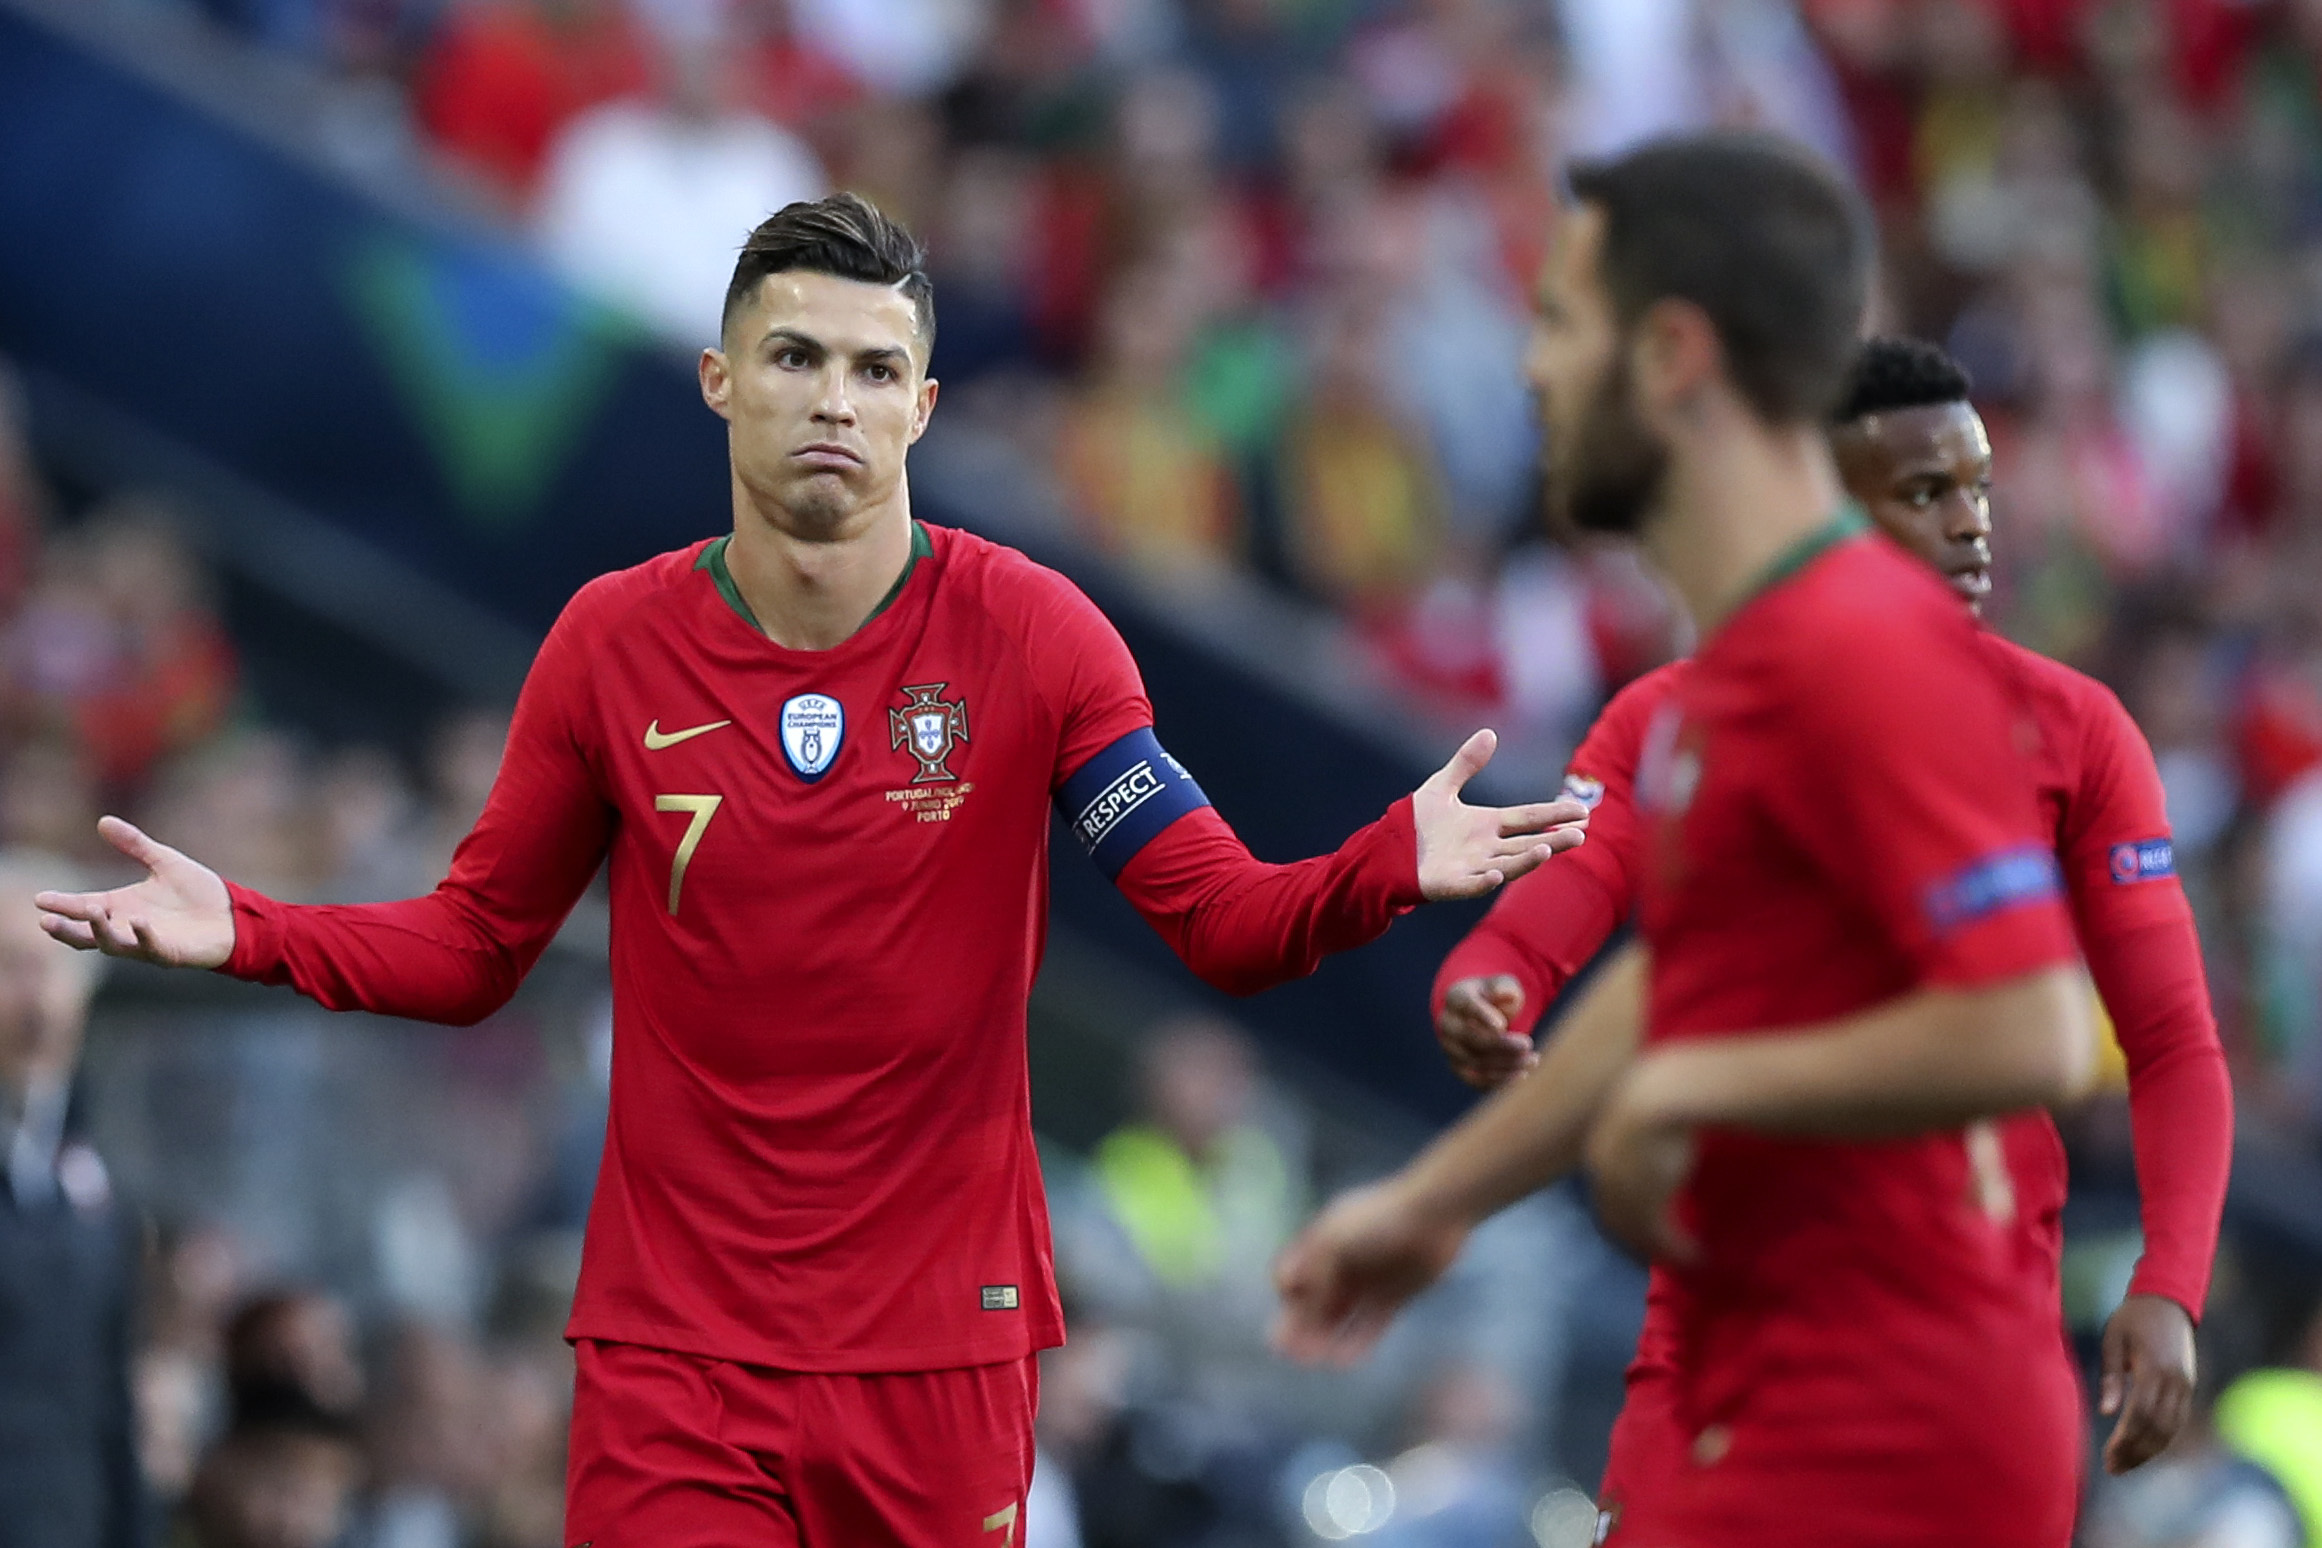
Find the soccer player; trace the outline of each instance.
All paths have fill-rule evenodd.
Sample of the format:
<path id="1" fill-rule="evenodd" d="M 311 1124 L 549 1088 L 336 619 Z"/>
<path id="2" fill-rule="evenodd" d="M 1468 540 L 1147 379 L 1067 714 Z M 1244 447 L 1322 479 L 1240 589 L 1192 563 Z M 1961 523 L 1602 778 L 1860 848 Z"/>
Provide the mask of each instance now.
<path id="1" fill-rule="evenodd" d="M 2160 779 L 2145 741 L 2111 692 L 2088 677 L 1986 631 L 1982 640 L 2038 721 L 2037 779 L 2042 821 L 2062 867 L 2080 944 L 2126 1056 L 2147 1249 L 2102 1339 L 2101 1411 L 2119 1415 L 2104 1453 L 2108 1470 L 2124 1472 L 2164 1450 L 2186 1417 L 2193 1381 L 2194 1326 L 2205 1298 L 2231 1159 L 2233 1106 L 2190 908 L 2177 879 Z M 1687 666 L 1679 662 L 1647 675 L 1617 696 L 1575 754 L 1565 788 L 1594 805 L 1590 844 L 1569 863 L 1534 873 L 1501 895 L 1487 919 L 1447 958 L 1437 978 L 1437 1031 L 1455 1068 L 1475 1085 L 1497 1085 L 1535 1061 L 1529 1031 L 1578 968 L 1589 961 L 1635 904 L 1641 844 L 1633 781 L 1648 725 L 1679 688 Z M 1845 485 L 1885 534 L 1938 570 L 1972 610 L 1989 590 L 1991 449 L 1962 368 L 1934 344 L 1876 338 L 1863 345 L 1830 438 Z M 2066 1178 L 2052 1120 L 2038 1111 L 2005 1125 L 2006 1181 L 2056 1276 Z M 1655 1297 L 1604 1494 L 1611 1503 L 1629 1494 L 1649 1416 L 1662 1413 L 1670 1373 L 1661 1297 Z"/>
<path id="2" fill-rule="evenodd" d="M 1336 1203 L 1282 1258 L 1283 1345 L 1306 1357 L 1358 1354 L 1402 1300 L 1441 1271 L 1475 1220 L 1588 1157 L 1608 1225 L 1662 1261 L 1672 1455 L 1608 1527 L 1635 1548 L 1964 1543 L 2063 1548 L 2077 1498 L 2079 1402 L 2047 1260 L 2025 1227 L 1990 1118 L 2071 1095 L 2088 1068 L 2089 1022 L 2051 845 L 2019 738 L 2024 714 L 1957 600 L 1926 567 L 1879 540 L 1845 499 L 1820 423 L 1844 390 L 1869 257 L 1862 212 L 1834 175 L 1775 141 L 1717 134 L 1663 142 L 1572 173 L 1573 198 L 1543 277 L 1530 369 L 1551 434 L 1550 500 L 1584 528 L 1636 532 L 1700 624 L 1702 649 L 1646 733 L 1635 782 L 1640 935 L 1582 994 L 1534 1075 L 1498 1094 L 1391 1179 Z"/>
<path id="3" fill-rule="evenodd" d="M 241 888 L 114 818 L 101 831 L 149 874 L 116 891 L 37 898 L 48 933 L 73 946 L 294 987 L 328 1006 L 466 1024 L 504 1005 L 601 864 L 609 860 L 616 1029 L 610 1123 L 569 1335 L 577 1346 L 566 1540 L 599 1548 L 1013 1544 L 1030 1472 L 1037 1351 L 1063 1338 L 1029 1113 L 1024 1020 L 1045 926 L 1048 810 L 1056 804 L 1094 859 L 1202 978 L 1239 993 L 1303 974 L 1425 899 L 1477 895 L 1581 840 L 1577 803 L 1474 809 L 1458 793 L 1492 750 L 1488 731 L 1336 853 L 1287 866 L 1257 863 L 1158 741 L 1134 663 L 1106 619 L 1068 581 L 1007 548 L 912 519 L 904 460 L 934 410 L 933 299 L 917 242 L 861 200 L 846 195 L 783 209 L 749 235 L 727 293 L 722 341 L 699 361 L 703 397 L 729 423 L 733 531 L 585 585 L 550 631 L 523 689 L 489 805 L 431 896 L 375 906 L 291 907 Z"/>

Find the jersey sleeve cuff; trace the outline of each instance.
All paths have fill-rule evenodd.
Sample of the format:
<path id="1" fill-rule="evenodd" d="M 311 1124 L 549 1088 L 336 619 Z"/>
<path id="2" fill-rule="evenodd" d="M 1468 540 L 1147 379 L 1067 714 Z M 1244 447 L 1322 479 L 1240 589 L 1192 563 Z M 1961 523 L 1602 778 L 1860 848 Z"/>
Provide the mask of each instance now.
<path id="1" fill-rule="evenodd" d="M 228 880 L 225 884 L 229 893 L 235 942 L 227 960 L 215 970 L 225 976 L 261 982 L 281 962 L 282 931 L 276 902 L 262 894 Z"/>
<path id="2" fill-rule="evenodd" d="M 1454 947 L 1441 964 L 1431 992 L 1430 1013 L 1440 1017 L 1450 988 L 1463 980 L 1504 976 L 1513 977 L 1524 983 L 1528 1003 L 1535 996 L 1528 966 L 1512 946 L 1493 932 L 1488 918 L 1468 937 Z"/>
<path id="3" fill-rule="evenodd" d="M 1412 796 L 1398 798 L 1379 821 L 1357 840 L 1363 850 L 1360 857 L 1365 879 L 1375 879 L 1387 904 L 1399 913 L 1417 908 L 1426 901 L 1418 876 L 1416 827 Z"/>
<path id="4" fill-rule="evenodd" d="M 2148 1266 L 2141 1261 L 2130 1281 L 2127 1294 L 2155 1296 L 2172 1302 L 2185 1310 L 2196 1328 L 2201 1324 L 2206 1285 L 2198 1280 L 2189 1282 L 2169 1272 L 2165 1266 Z"/>

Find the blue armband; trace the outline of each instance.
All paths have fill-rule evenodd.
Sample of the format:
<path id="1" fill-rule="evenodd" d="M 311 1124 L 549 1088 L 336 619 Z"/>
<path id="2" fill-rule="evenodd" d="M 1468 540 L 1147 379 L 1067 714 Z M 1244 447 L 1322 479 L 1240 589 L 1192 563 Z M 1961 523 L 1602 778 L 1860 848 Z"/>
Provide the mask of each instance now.
<path id="1" fill-rule="evenodd" d="M 1129 732 L 1091 757 L 1062 787 L 1055 799 L 1076 838 L 1108 878 L 1115 880 L 1139 851 L 1179 817 L 1211 803 L 1189 773 L 1161 747 L 1150 727 Z"/>

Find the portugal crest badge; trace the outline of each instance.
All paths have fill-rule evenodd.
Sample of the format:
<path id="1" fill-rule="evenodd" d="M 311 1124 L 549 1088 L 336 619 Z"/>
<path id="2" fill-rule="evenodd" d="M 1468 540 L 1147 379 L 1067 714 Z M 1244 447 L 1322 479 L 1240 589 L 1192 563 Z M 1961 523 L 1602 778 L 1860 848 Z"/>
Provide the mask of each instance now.
<path id="1" fill-rule="evenodd" d="M 785 757 L 800 779 L 809 784 L 819 781 L 829 770 L 843 744 L 845 727 L 844 707 L 834 698 L 821 694 L 811 693 L 794 696 L 783 704 L 780 714 L 780 734 Z"/>
<path id="2" fill-rule="evenodd" d="M 946 682 L 901 687 L 908 703 L 890 709 L 891 748 L 907 748 L 920 766 L 910 783 L 915 785 L 958 780 L 947 764 L 956 746 L 969 740 L 967 708 L 963 699 L 947 702 L 939 697 L 947 686 Z"/>

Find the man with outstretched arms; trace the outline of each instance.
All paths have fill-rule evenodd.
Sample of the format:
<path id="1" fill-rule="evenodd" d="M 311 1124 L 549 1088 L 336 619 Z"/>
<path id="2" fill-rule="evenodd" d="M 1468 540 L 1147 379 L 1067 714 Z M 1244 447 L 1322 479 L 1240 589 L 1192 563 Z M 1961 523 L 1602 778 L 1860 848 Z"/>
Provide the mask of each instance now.
<path id="1" fill-rule="evenodd" d="M 2114 1024 L 2127 1067 L 2146 1246 L 2126 1297 L 2105 1327 L 2100 1409 L 2118 1416 L 2104 1459 L 2113 1472 L 2136 1467 L 2166 1447 L 2185 1417 L 2195 1375 L 2193 1329 L 2206 1296 L 2231 1158 L 2234 1109 L 2190 908 L 2176 876 L 2160 778 L 2144 739 L 2112 693 L 2093 679 L 1987 631 L 1981 641 L 2016 685 L 2039 730 L 2034 760 L 2041 812 L 2064 876 L 2082 951 Z M 1648 724 L 1685 675 L 1682 661 L 1649 674 L 1615 697 L 1574 756 L 1565 788 L 1594 807 L 1588 849 L 1508 890 L 1444 964 L 1436 983 L 1436 1029 L 1455 1068 L 1475 1085 L 1494 1086 L 1535 1062 L 1529 1034 L 1543 1010 L 1631 910 L 1641 847 L 1633 783 Z M 1864 343 L 1830 437 L 1845 484 L 1884 533 L 1940 571 L 1972 610 L 1989 590 L 1991 450 L 1962 368 L 1934 344 L 1882 337 Z M 2057 1274 L 2066 1177 L 2053 1121 L 2037 1111 L 2004 1124 L 2005 1182 Z M 1654 1298 L 1603 1492 L 1609 1507 L 1639 1492 L 1633 1479 L 1650 1469 L 1650 1432 L 1667 1391 L 1665 1290 Z"/>
<path id="2" fill-rule="evenodd" d="M 1572 174 L 1574 196 L 1543 278 L 1531 366 L 1551 435 L 1551 500 L 1583 528 L 1638 532 L 1701 626 L 1702 652 L 1647 724 L 1635 772 L 1631 874 L 1591 877 L 1602 934 L 1636 894 L 1641 940 L 1596 975 L 1534 1075 L 1494 1097 L 1394 1178 L 1337 1203 L 1283 1257 L 1284 1344 L 1311 1357 L 1359 1353 L 1400 1302 L 1439 1273 L 1476 1219 L 1578 1163 L 1585 1143 L 1608 1225 L 1656 1257 L 1670 1286 L 1670 1421 L 1682 1455 L 1611 1531 L 1635 1548 L 1964 1543 L 2063 1548 L 2077 1494 L 2078 1398 L 2047 1265 L 2019 1219 L 1988 1119 L 2069 1096 L 2086 1076 L 2091 1044 L 2070 922 L 2021 735 L 2026 713 L 1954 597 L 1922 566 L 1875 538 L 1845 497 L 1820 425 L 1844 391 L 1870 251 L 1861 209 L 1837 177 L 1780 141 L 1719 134 L 1662 142 Z"/>
<path id="3" fill-rule="evenodd" d="M 1490 754 L 1489 732 L 1334 854 L 1282 867 L 1257 863 L 1156 739 L 1135 665 L 1109 623 L 1069 582 L 1005 547 L 912 519 L 904 459 L 934 409 L 932 293 L 914 239 L 858 198 L 789 206 L 750 234 L 728 292 L 722 343 L 699 364 L 704 398 L 729 424 L 734 530 L 584 586 L 547 637 L 520 697 L 499 782 L 442 887 L 420 900 L 350 907 L 289 907 L 236 886 L 112 818 L 102 831 L 151 874 L 130 888 L 38 899 L 48 932 L 71 945 L 297 987 L 326 1005 L 465 1024 L 502 1005 L 609 856 L 616 1030 L 610 1127 L 570 1330 L 578 1360 L 566 1540 L 599 1548 L 899 1544 L 999 1548 L 1015 1541 L 1033 1453 L 1034 1352 L 1063 1338 L 1029 1115 L 1024 1020 L 1045 926 L 1048 809 L 1059 806 L 1092 856 L 1199 975 L 1237 993 L 1301 975 L 1426 898 L 1476 895 L 1580 840 L 1576 804 L 1470 809 L 1457 791 Z"/>

